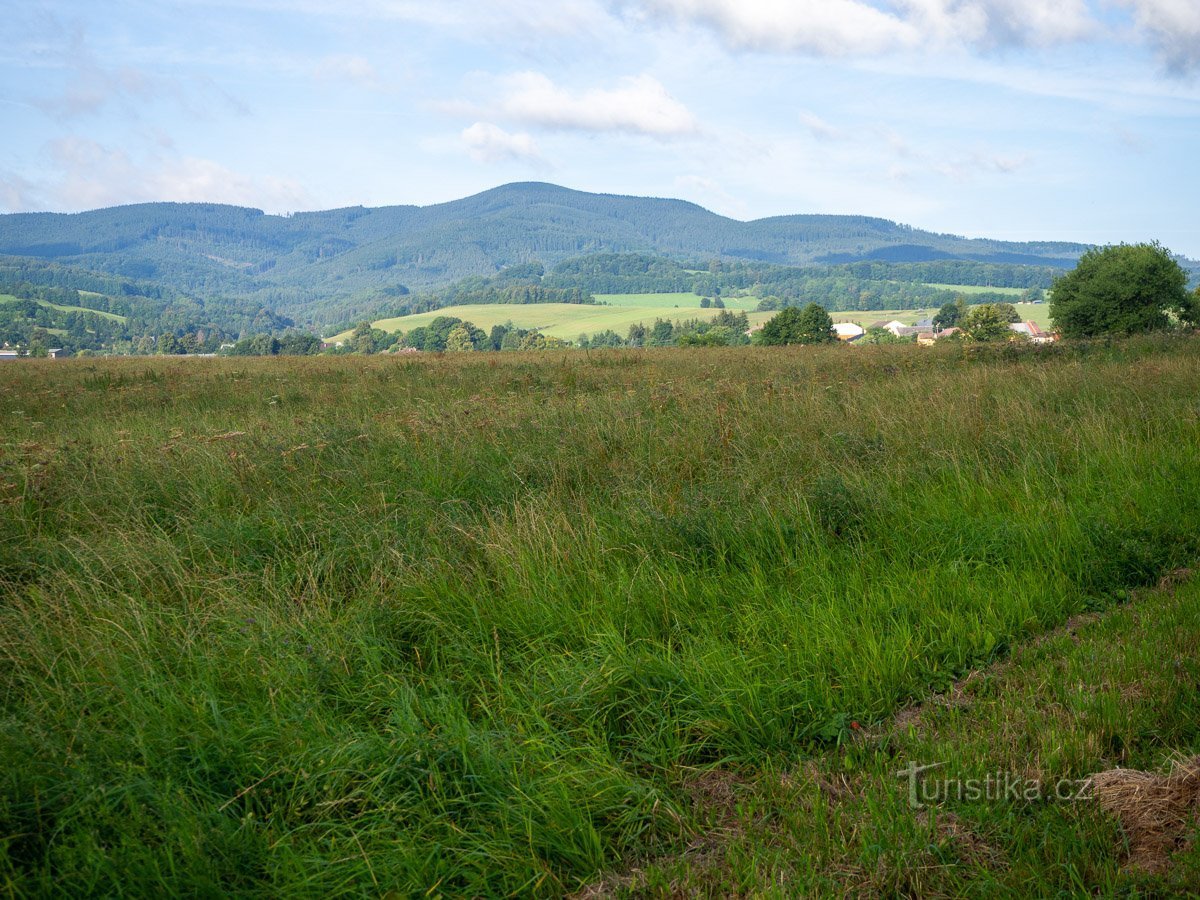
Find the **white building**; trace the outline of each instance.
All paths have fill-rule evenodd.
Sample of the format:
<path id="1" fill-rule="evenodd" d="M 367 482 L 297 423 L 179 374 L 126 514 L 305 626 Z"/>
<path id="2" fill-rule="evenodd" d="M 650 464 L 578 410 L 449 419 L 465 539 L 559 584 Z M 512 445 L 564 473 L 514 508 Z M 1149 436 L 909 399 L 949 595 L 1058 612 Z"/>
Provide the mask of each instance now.
<path id="1" fill-rule="evenodd" d="M 852 341 L 862 337 L 865 333 L 865 329 L 854 323 L 847 322 L 834 324 L 833 329 L 839 341 Z"/>

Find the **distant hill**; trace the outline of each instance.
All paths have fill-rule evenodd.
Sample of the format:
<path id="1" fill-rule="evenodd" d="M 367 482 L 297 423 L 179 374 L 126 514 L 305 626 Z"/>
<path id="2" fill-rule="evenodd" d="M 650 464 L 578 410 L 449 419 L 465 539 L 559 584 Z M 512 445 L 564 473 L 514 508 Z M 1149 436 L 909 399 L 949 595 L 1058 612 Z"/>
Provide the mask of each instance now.
<path id="1" fill-rule="evenodd" d="M 537 262 L 549 267 L 568 259 L 596 253 L 645 253 L 701 263 L 713 259 L 740 260 L 789 266 L 870 261 L 910 263 L 951 259 L 1068 268 L 1086 248 L 1084 244 L 977 240 L 927 232 L 881 219 L 859 216 L 795 215 L 743 222 L 723 217 L 685 201 L 583 193 L 548 184 L 518 182 L 463 199 L 431 206 L 357 207 L 276 217 L 254 209 L 212 204 L 152 203 L 73 214 L 39 213 L 0 215 L 0 255 L 55 263 L 64 271 L 78 270 L 130 279 L 201 298 L 237 298 L 246 308 L 268 308 L 305 324 L 344 320 L 379 307 L 382 298 L 443 286 L 466 276 L 492 274 L 518 264 Z"/>

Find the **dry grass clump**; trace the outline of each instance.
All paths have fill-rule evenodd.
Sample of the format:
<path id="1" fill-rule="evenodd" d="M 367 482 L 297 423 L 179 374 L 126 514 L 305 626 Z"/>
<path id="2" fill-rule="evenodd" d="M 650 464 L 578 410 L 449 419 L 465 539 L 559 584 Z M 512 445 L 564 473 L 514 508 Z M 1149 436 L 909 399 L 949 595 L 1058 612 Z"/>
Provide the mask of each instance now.
<path id="1" fill-rule="evenodd" d="M 1171 855 L 1183 845 L 1197 820 L 1197 812 L 1200 807 L 1200 755 L 1175 764 L 1169 774 L 1161 775 L 1150 772 L 1118 768 L 1098 773 L 1092 779 L 1094 795 L 1102 809 L 1118 818 L 1129 840 L 1129 866 L 1152 872 L 1161 872 L 1169 866 Z"/>

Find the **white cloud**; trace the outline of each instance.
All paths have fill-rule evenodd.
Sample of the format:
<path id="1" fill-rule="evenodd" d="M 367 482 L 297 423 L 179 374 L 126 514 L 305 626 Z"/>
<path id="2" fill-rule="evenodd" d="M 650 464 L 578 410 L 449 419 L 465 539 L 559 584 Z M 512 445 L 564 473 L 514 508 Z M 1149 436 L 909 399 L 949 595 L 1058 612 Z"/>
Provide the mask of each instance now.
<path id="1" fill-rule="evenodd" d="M 617 87 L 606 89 L 598 88 L 575 93 L 557 85 L 546 76 L 535 72 L 522 72 L 503 79 L 504 92 L 496 111 L 513 120 L 546 128 L 592 132 L 622 132 L 664 138 L 693 134 L 699 130 L 697 121 L 687 108 L 671 96 L 660 82 L 648 75 L 624 78 Z"/>
<path id="2" fill-rule="evenodd" d="M 867 56 L 928 47 L 966 46 L 1042 45 L 1083 39 L 1097 28 L 1084 0 L 1057 0 L 1053 4 L 1038 0 L 893 0 L 880 6 L 860 0 L 633 0 L 634 15 L 709 28 L 733 49 L 804 53 L 819 56 Z"/>
<path id="3" fill-rule="evenodd" d="M 1121 0 L 1123 5 L 1132 7 L 1136 25 L 1144 33 L 1155 47 L 1170 71 L 1180 75 L 1200 70 L 1200 4 L 1193 0 Z"/>
<path id="4" fill-rule="evenodd" d="M 932 164 L 932 171 L 956 182 L 968 182 L 980 175 L 996 174 L 1001 175 L 1011 175 L 1026 166 L 1031 161 L 1027 155 L 1005 155 L 982 151 L 978 151 L 968 155 L 956 157 Z"/>
<path id="5" fill-rule="evenodd" d="M 461 137 L 469 153 L 476 161 L 490 163 L 510 160 L 514 160 L 531 164 L 538 168 L 544 168 L 548 165 L 541 153 L 534 139 L 527 133 L 510 133 L 493 124 L 484 122 L 476 122 L 463 131 Z"/>
<path id="6" fill-rule="evenodd" d="M 914 28 L 896 15 L 877 9 L 857 0 L 642 0 L 634 5 L 648 16 L 678 23 L 697 24 L 713 30 L 731 47 L 742 50 L 796 51 L 825 56 L 880 52 L 916 44 L 919 36 Z"/>
<path id="7" fill-rule="evenodd" d="M 346 80 L 371 88 L 378 88 L 380 83 L 378 73 L 368 59 L 358 55 L 332 55 L 319 60 L 312 68 L 313 75 L 318 79 L 329 80 Z"/>
<path id="8" fill-rule="evenodd" d="M 897 5 L 903 8 L 909 21 L 915 25 L 923 36 L 922 43 L 947 45 L 962 44 L 982 48 L 1012 45 L 1029 45 L 1044 46 L 1082 40 L 1096 33 L 1098 27 L 1085 0 L 1058 0 L 1050 4 L 1042 0 L 898 0 Z"/>
<path id="9" fill-rule="evenodd" d="M 77 210 L 140 202 L 172 201 L 183 202 L 214 202 L 256 207 L 278 212 L 312 207 L 311 198 L 297 182 L 273 176 L 256 178 L 240 174 L 212 160 L 188 156 L 156 156 L 136 161 L 123 150 L 111 148 L 89 139 L 74 136 L 51 141 L 46 147 L 46 157 L 57 171 L 57 175 L 38 184 L 18 181 L 11 176 L 5 180 L 10 194 L 14 185 L 22 185 L 26 208 L 50 208 L 58 210 Z M 21 197 L 12 196 L 4 199 L 22 201 Z"/>
<path id="10" fill-rule="evenodd" d="M 816 138 L 823 141 L 837 141 L 844 140 L 847 136 L 843 129 L 833 125 L 811 111 L 801 111 L 799 118 L 800 124 L 805 128 Z"/>

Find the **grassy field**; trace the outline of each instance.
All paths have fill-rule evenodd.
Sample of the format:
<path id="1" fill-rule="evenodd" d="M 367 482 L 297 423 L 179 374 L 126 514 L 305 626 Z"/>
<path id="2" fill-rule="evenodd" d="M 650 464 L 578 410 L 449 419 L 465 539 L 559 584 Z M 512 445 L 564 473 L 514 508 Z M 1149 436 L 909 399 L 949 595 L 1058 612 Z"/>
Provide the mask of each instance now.
<path id="1" fill-rule="evenodd" d="M 65 312 L 91 313 L 101 318 L 124 322 L 126 317 L 104 311 L 95 310 L 82 307 L 68 306 L 57 304 L 42 300 L 33 300 L 39 305 Z M 20 299 L 12 295 L 0 294 L 0 303 L 15 302 Z"/>
<path id="2" fill-rule="evenodd" d="M 950 291 L 968 296 L 987 293 L 1008 295 L 1014 297 L 1019 297 L 1025 290 L 1021 288 L 996 287 L 929 283 L 925 286 L 941 290 Z"/>
<path id="3" fill-rule="evenodd" d="M 609 306 L 574 304 L 476 304 L 447 307 L 432 312 L 375 321 L 374 326 L 388 332 L 399 330 L 407 331 L 428 324 L 439 316 L 454 316 L 470 322 L 487 331 L 494 325 L 511 322 L 521 328 L 541 330 L 546 335 L 567 340 L 576 340 L 581 333 L 589 335 L 611 329 L 624 337 L 631 325 L 641 322 L 649 325 L 660 318 L 676 321 L 695 318 L 707 320 L 718 314 L 719 310 L 665 305 L 613 305 Z M 752 324 L 770 319 L 771 313 L 750 313 Z M 347 331 L 326 339 L 332 341 L 347 340 L 351 333 Z M 656 295 L 671 297 L 680 295 Z"/>
<path id="4" fill-rule="evenodd" d="M 1093 804 L 941 803 L 911 811 L 896 769 L 940 760 L 961 774 L 1011 766 L 1040 777 L 1076 777 L 1118 765 L 1163 766 L 1171 754 L 1200 752 L 1196 591 L 1142 614 L 1138 601 L 1079 640 L 1052 640 L 959 688 L 954 681 L 1087 610 L 1105 609 L 1198 555 L 1200 528 L 1200 343 L 1169 339 L 1071 347 L 863 347 L 371 357 L 23 361 L 0 369 L 0 883 L 9 894 L 478 896 L 649 893 L 929 896 L 1170 894 L 1196 863 L 1151 875 L 1128 868 L 1119 828 Z M 936 690 L 950 690 L 915 727 L 891 718 Z"/>
<path id="5" fill-rule="evenodd" d="M 693 293 L 651 293 L 649 294 L 596 294 L 595 298 L 597 302 L 614 306 L 667 310 L 677 307 L 691 309 L 700 309 L 701 296 Z M 726 308 L 734 311 L 743 310 L 749 312 L 754 311 L 760 302 L 758 297 L 729 297 L 721 298 Z M 711 315 L 715 311 L 710 309 L 701 310 Z"/>

